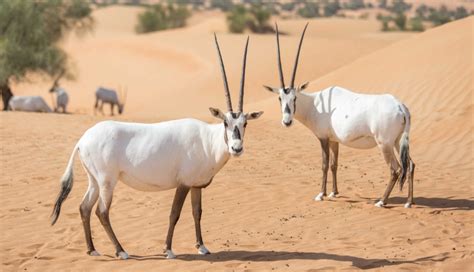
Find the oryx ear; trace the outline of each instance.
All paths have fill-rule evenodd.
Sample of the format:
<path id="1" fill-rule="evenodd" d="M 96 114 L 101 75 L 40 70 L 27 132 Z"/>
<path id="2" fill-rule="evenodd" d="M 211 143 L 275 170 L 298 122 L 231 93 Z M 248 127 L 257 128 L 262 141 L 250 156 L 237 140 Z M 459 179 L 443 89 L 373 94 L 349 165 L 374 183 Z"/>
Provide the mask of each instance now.
<path id="1" fill-rule="evenodd" d="M 299 92 L 302 91 L 308 87 L 309 83 L 310 82 L 307 82 L 303 83 L 303 84 L 299 86 L 298 90 Z"/>
<path id="2" fill-rule="evenodd" d="M 225 120 L 225 117 L 221 110 L 216 108 L 209 107 L 209 109 L 211 113 L 213 116 L 222 120 Z"/>
<path id="3" fill-rule="evenodd" d="M 279 89 L 277 88 L 273 88 L 266 85 L 264 85 L 262 86 L 268 90 L 268 91 L 279 94 Z"/>
<path id="4" fill-rule="evenodd" d="M 249 120 L 258 119 L 264 112 L 262 111 L 257 112 L 246 113 L 246 115 L 245 115 L 247 120 Z"/>

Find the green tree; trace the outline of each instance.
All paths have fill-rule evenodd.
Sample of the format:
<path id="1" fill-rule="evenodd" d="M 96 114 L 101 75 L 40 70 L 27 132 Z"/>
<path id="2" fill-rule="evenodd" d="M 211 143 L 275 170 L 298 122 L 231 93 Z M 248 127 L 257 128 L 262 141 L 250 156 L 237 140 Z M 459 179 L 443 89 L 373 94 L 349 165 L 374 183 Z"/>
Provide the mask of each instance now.
<path id="1" fill-rule="evenodd" d="M 423 21 L 421 17 L 415 17 L 411 19 L 410 20 L 410 29 L 413 31 L 420 31 L 420 32 L 425 30 L 423 23 Z"/>
<path id="2" fill-rule="evenodd" d="M 252 31 L 252 32 L 259 33 L 265 33 L 271 31 L 272 31 L 272 27 L 268 24 L 268 22 L 271 16 L 271 11 L 268 10 L 265 6 L 261 5 L 252 5 L 249 12 L 251 16 L 249 17 L 249 21 L 247 24 Z"/>
<path id="3" fill-rule="evenodd" d="M 467 10 L 462 6 L 458 7 L 457 7 L 454 13 L 454 19 L 456 20 L 464 18 L 468 16 L 469 16 L 469 14 Z"/>
<path id="4" fill-rule="evenodd" d="M 340 1 L 336 0 L 335 1 L 327 3 L 326 4 L 324 7 L 324 16 L 328 17 L 333 16 L 339 11 L 341 7 L 339 2 Z"/>
<path id="5" fill-rule="evenodd" d="M 398 29 L 403 31 L 404 29 L 405 31 L 406 27 L 407 18 L 404 13 L 397 13 L 393 19 L 395 24 L 398 28 Z"/>
<path id="6" fill-rule="evenodd" d="M 0 1 L 0 88 L 5 110 L 12 95 L 10 85 L 14 81 L 23 81 L 28 72 L 38 73 L 54 77 L 62 73 L 70 74 L 68 64 L 68 56 L 58 45 L 59 40 L 67 33 L 73 30 L 80 34 L 93 28 L 93 20 L 91 16 L 91 9 L 85 0 L 72 0 L 68 1 L 58 0 L 44 0 L 40 1 L 22 0 L 10 0 L 8 1 Z"/>
<path id="7" fill-rule="evenodd" d="M 137 33 L 145 33 L 167 29 L 171 28 L 175 28 L 184 27 L 189 16 L 191 15 L 189 10 L 185 6 L 179 5 L 176 7 L 171 4 L 164 6 L 160 4 L 157 4 L 147 8 L 144 12 L 143 12 L 138 15 L 138 22 L 135 28 Z"/>
<path id="8" fill-rule="evenodd" d="M 433 24 L 437 26 L 440 25 L 447 23 L 451 21 L 451 16 L 449 11 L 446 6 L 443 5 L 437 10 L 433 8 L 430 9 L 430 13 L 428 17 L 429 20 L 433 22 Z"/>

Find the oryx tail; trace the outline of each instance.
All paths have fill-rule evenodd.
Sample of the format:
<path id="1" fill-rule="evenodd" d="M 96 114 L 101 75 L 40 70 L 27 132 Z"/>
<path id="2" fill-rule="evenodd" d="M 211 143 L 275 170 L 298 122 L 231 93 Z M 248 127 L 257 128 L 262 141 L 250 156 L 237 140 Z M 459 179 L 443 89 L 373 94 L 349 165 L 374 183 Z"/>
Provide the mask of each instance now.
<path id="1" fill-rule="evenodd" d="M 68 196 L 73 186 L 73 167 L 75 155 L 78 149 L 78 145 L 76 145 L 72 153 L 68 163 L 65 171 L 61 179 L 61 188 L 59 194 L 55 203 L 51 217 L 52 217 L 52 221 L 51 224 L 54 225 L 58 219 L 60 212 L 62 203 Z"/>
<path id="2" fill-rule="evenodd" d="M 408 169 L 410 161 L 409 148 L 409 134 L 411 123 L 411 117 L 408 109 L 404 104 L 400 104 L 404 114 L 405 123 L 405 127 L 404 130 L 400 139 L 400 148 L 399 152 L 400 156 L 400 162 L 402 170 L 401 173 L 399 181 L 400 185 L 400 190 L 402 190 L 404 183 L 406 179 Z"/>

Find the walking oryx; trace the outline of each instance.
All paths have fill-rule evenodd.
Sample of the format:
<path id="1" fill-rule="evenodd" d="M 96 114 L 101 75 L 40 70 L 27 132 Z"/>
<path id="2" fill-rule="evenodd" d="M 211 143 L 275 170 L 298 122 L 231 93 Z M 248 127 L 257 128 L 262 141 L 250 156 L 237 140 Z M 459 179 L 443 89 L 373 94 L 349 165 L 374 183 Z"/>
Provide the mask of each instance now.
<path id="1" fill-rule="evenodd" d="M 111 114 L 113 117 L 114 113 L 114 106 L 117 105 L 119 114 L 122 114 L 124 107 L 126 99 L 127 94 L 127 90 L 122 94 L 121 90 L 119 88 L 120 97 L 118 96 L 116 91 L 114 90 L 108 89 L 101 87 L 99 87 L 96 91 L 95 96 L 96 94 L 96 101 L 94 107 L 94 114 L 96 111 L 98 107 L 103 115 L 104 114 L 103 109 L 103 104 L 105 103 L 110 104 L 111 108 Z M 99 104 L 100 101 L 100 106 Z"/>
<path id="2" fill-rule="evenodd" d="M 307 82 L 295 88 L 295 79 L 300 51 L 307 25 L 304 29 L 301 36 L 291 79 L 290 86 L 285 85 L 281 61 L 278 26 L 276 24 L 276 36 L 278 67 L 280 80 L 280 88 L 264 87 L 270 91 L 279 94 L 282 114 L 282 124 L 288 128 L 291 124 L 294 117 L 311 130 L 320 141 L 322 150 L 322 170 L 323 174 L 321 191 L 314 200 L 322 200 L 326 193 L 327 174 L 330 160 L 333 180 L 333 190 L 329 197 L 338 195 L 337 182 L 338 148 L 340 143 L 347 146 L 360 149 L 366 149 L 378 146 L 381 150 L 386 162 L 390 167 L 391 173 L 391 178 L 387 188 L 381 200 L 374 204 L 378 207 L 384 206 L 398 178 L 401 190 L 408 172 L 409 187 L 408 198 L 405 207 L 409 208 L 413 203 L 413 181 L 415 165 L 409 155 L 409 144 L 410 114 L 408 108 L 394 97 L 388 94 L 380 95 L 369 95 L 355 93 L 340 87 L 331 87 L 319 92 L 311 93 L 301 92 L 308 86 Z M 394 148 L 399 152 L 401 167 L 394 154 Z"/>
<path id="3" fill-rule="evenodd" d="M 87 131 L 77 143 L 70 158 L 65 172 L 61 180 L 61 190 L 55 204 L 52 216 L 52 225 L 56 222 L 60 213 L 61 205 L 71 191 L 73 183 L 73 163 L 76 152 L 78 152 L 89 180 L 89 186 L 80 206 L 80 209 L 89 255 L 99 255 L 93 244 L 90 227 L 90 214 L 95 203 L 99 199 L 96 214 L 116 248 L 116 255 L 124 260 L 128 257 L 115 235 L 109 220 L 109 212 L 114 188 L 118 180 L 138 190 L 147 191 L 156 191 L 177 188 L 171 211 L 165 251 L 167 258 L 174 258 L 172 247 L 173 232 L 187 194 L 190 190 L 197 243 L 198 254 L 210 254 L 203 242 L 200 225 L 201 215 L 201 190 L 210 184 L 213 178 L 226 163 L 231 156 L 240 156 L 243 151 L 243 138 L 248 120 L 259 118 L 263 112 L 243 113 L 244 84 L 248 38 L 245 47 L 238 110 L 233 111 L 224 65 L 216 36 L 214 36 L 222 71 L 227 107 L 226 114 L 215 108 L 210 108 L 211 114 L 223 121 L 218 124 L 210 124 L 194 119 L 184 119 L 152 124 L 129 123 L 109 121 L 99 123 Z"/>
<path id="4" fill-rule="evenodd" d="M 62 112 L 66 114 L 66 110 L 69 99 L 69 97 L 67 93 L 64 89 L 59 87 L 59 79 L 65 74 L 62 71 L 52 84 L 54 85 L 50 88 L 49 92 L 51 93 L 55 93 L 56 95 L 56 105 L 54 105 L 54 97 L 53 100 L 53 107 L 55 112 L 59 112 L 59 108 L 62 108 Z"/>

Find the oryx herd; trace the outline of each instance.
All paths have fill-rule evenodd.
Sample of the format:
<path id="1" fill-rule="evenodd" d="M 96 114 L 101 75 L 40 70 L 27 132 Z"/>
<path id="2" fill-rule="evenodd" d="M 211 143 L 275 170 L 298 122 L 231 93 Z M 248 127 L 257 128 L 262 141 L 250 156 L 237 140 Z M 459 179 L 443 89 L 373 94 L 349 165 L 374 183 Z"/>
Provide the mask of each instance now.
<path id="1" fill-rule="evenodd" d="M 64 88 L 59 87 L 59 80 L 63 77 L 65 72 L 63 70 L 55 79 L 52 86 L 49 90 L 52 96 L 53 111 L 41 96 L 12 96 L 8 98 L 8 101 L 4 101 L 7 105 L 7 109 L 14 111 L 39 112 L 49 113 L 52 112 L 59 112 L 60 108 L 62 113 L 67 113 L 67 106 L 69 102 L 69 96 Z M 111 115 L 114 115 L 114 106 L 117 106 L 119 115 L 123 113 L 127 92 L 122 93 L 120 87 L 118 88 L 120 96 L 118 95 L 116 90 L 100 87 L 96 90 L 95 95 L 96 101 L 94 105 L 94 115 L 99 108 L 103 116 L 104 114 L 103 108 L 103 103 L 110 104 L 111 108 Z M 56 99 L 53 97 L 55 93 Z"/>
<path id="2" fill-rule="evenodd" d="M 165 252 L 166 258 L 175 258 L 172 248 L 173 233 L 187 195 L 191 194 L 192 211 L 195 223 L 196 245 L 199 254 L 210 254 L 209 250 L 205 247 L 201 232 L 201 190 L 209 186 L 215 176 L 230 158 L 242 155 L 244 148 L 244 139 L 247 121 L 259 118 L 264 112 L 243 113 L 246 65 L 249 37 L 245 44 L 237 110 L 234 111 L 222 55 L 215 33 L 214 39 L 224 84 L 224 91 L 227 108 L 226 112 L 216 108 L 209 108 L 212 115 L 222 121 L 216 124 L 210 124 L 194 119 L 182 119 L 152 124 L 130 123 L 111 121 L 100 122 L 86 131 L 74 147 L 61 182 L 61 188 L 52 213 L 52 225 L 58 220 L 62 204 L 72 189 L 73 183 L 73 166 L 76 153 L 78 153 L 89 181 L 88 188 L 80 205 L 80 211 L 89 255 L 98 256 L 91 234 L 90 217 L 94 206 L 97 202 L 96 214 L 115 247 L 117 257 L 125 260 L 129 257 L 118 240 L 112 228 L 109 215 L 114 189 L 119 180 L 131 187 L 143 191 L 156 191 L 176 189 L 171 209 Z M 309 83 L 294 86 L 300 52 L 306 29 L 306 24 L 300 39 L 290 83 L 285 85 L 280 54 L 279 31 L 276 25 L 276 42 L 280 87 L 264 87 L 279 96 L 282 115 L 282 124 L 287 127 L 291 126 L 295 118 L 312 131 L 321 143 L 322 153 L 322 189 L 314 199 L 320 201 L 326 196 L 327 172 L 331 168 L 334 188 L 328 197 L 334 197 L 338 194 L 337 183 L 338 150 L 340 144 L 359 149 L 379 147 L 390 170 L 391 177 L 384 195 L 375 205 L 380 208 L 384 206 L 396 182 L 402 187 L 407 178 L 409 184 L 408 199 L 404 207 L 409 208 L 413 203 L 413 179 L 415 166 L 409 155 L 410 114 L 407 107 L 390 94 L 374 95 L 358 94 L 336 86 L 314 93 L 304 92 Z M 102 109 L 103 103 L 110 103 L 112 111 L 116 104 L 120 114 L 123 110 L 123 105 L 116 93 L 100 87 L 96 93 L 96 108 Z M 399 159 L 394 155 L 399 152 Z"/>

